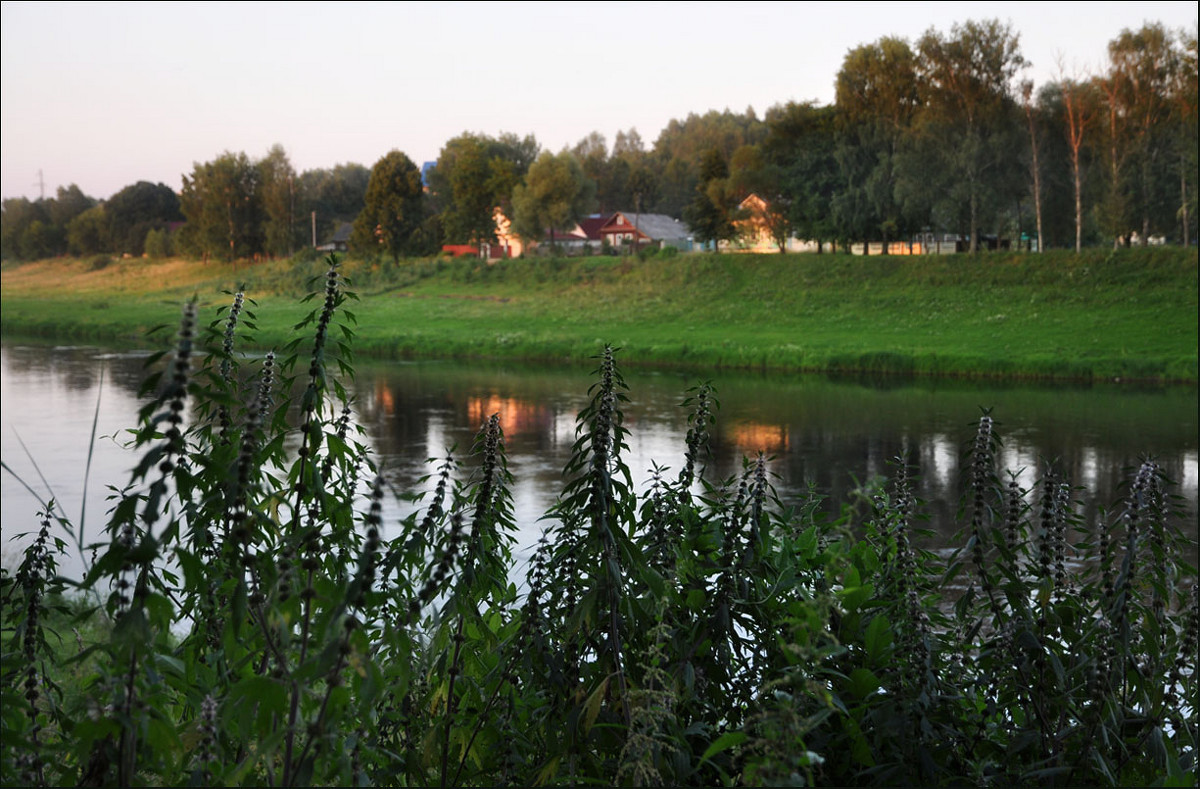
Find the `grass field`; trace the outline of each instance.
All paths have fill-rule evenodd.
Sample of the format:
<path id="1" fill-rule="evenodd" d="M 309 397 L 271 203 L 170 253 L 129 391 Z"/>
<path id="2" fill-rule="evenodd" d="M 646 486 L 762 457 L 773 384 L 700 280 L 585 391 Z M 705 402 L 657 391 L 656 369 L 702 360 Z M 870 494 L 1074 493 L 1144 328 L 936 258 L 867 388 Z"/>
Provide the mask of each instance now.
<path id="1" fill-rule="evenodd" d="M 978 257 L 911 257 L 684 255 L 672 257 L 510 260 L 490 266 L 475 260 L 413 260 L 394 265 L 348 260 L 343 268 L 361 300 L 350 307 L 358 321 L 358 352 L 381 357 L 490 357 L 553 360 L 585 358 L 607 341 L 621 347 L 627 364 L 885 372 L 967 376 L 1197 381 L 1197 251 L 1155 249 L 1036 255 L 998 253 Z M 325 267 L 322 261 L 218 264 L 184 260 L 54 260 L 3 267 L 1 324 L 5 335 L 41 335 L 64 339 L 135 342 L 154 324 L 175 324 L 179 303 L 195 295 L 202 304 L 224 303 L 239 282 L 263 307 L 257 343 L 268 348 L 283 344 L 303 310 L 293 298 Z"/>

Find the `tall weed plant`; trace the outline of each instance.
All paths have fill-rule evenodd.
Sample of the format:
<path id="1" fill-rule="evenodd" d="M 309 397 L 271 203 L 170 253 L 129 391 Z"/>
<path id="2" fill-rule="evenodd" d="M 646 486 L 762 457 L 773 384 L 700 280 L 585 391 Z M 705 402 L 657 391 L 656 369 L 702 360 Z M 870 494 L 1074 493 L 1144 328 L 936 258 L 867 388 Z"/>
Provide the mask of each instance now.
<path id="1" fill-rule="evenodd" d="M 626 389 L 613 347 L 602 351 L 562 488 L 522 578 L 513 564 L 514 520 L 502 429 L 495 415 L 484 422 L 470 451 L 438 460 L 420 508 L 384 533 L 382 501 L 391 492 L 357 427 L 346 385 L 352 376 L 353 296 L 332 259 L 310 312 L 288 346 L 253 361 L 236 350 L 255 326 L 255 304 L 241 293 L 207 326 L 187 304 L 174 350 L 147 380 L 148 401 L 131 436 L 141 459 L 126 486 L 114 489 L 108 523 L 85 578 L 75 585 L 56 575 L 56 558 L 69 547 L 51 536 L 52 506 L 15 572 L 3 574 L 3 738 L 0 780 L 11 785 L 615 785 L 1196 784 L 1196 570 L 1182 560 L 1184 544 L 1167 482 L 1150 459 L 1134 472 L 1126 499 L 1097 522 L 1082 522 L 1071 482 L 1051 463 L 1031 490 L 996 465 L 1000 438 L 990 414 L 981 417 L 961 512 L 962 548 L 941 556 L 914 547 L 922 512 L 902 459 L 889 486 L 832 521 L 819 516 L 815 493 L 802 507 L 784 507 L 773 493 L 767 457 L 757 456 L 731 479 L 712 479 L 704 466 L 719 402 L 710 385 L 697 386 L 682 401 L 690 420 L 682 468 L 655 467 L 646 490 L 635 490 L 627 464 Z M 83 621 L 107 623 L 93 643 L 63 649 L 66 628 Z"/>

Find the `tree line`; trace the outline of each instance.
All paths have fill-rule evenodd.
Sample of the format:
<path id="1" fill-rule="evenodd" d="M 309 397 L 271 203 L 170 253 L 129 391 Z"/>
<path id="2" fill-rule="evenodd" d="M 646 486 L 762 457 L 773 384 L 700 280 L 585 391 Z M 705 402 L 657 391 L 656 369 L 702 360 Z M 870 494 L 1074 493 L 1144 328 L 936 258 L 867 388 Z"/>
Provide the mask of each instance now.
<path id="1" fill-rule="evenodd" d="M 1195 31 L 1171 31 L 1156 23 L 1123 32 L 1108 45 L 1109 62 L 1101 74 L 1066 73 L 1038 88 L 1020 76 L 1027 64 L 1012 26 L 990 19 L 955 25 L 947 34 L 932 28 L 915 41 L 888 36 L 848 51 L 837 77 L 835 103 L 788 102 L 758 114 L 714 111 L 669 122 L 649 149 L 635 128 L 617 132 L 612 145 L 597 131 L 558 153 L 543 150 L 533 135 L 464 133 L 446 142 L 433 168 L 426 174 L 400 150 L 386 154 L 371 168 L 352 163 L 298 173 L 279 144 L 258 161 L 232 151 L 193 166 L 178 195 L 162 184 L 138 182 L 101 203 L 71 185 L 45 200 L 9 199 L 3 202 L 3 256 L 26 259 L 66 253 L 183 254 L 205 257 L 285 256 L 332 235 L 343 223 L 354 222 L 351 248 L 361 254 L 432 255 L 445 243 L 465 244 L 493 240 L 497 207 L 510 219 L 516 235 L 540 241 L 548 229 L 565 228 L 590 212 L 637 211 L 683 217 L 700 243 L 735 239 L 740 230 L 740 201 L 753 192 L 767 202 L 764 224 L 782 248 L 789 237 L 831 242 L 887 242 L 945 233 L 968 239 L 972 251 L 988 236 L 1044 248 L 1167 241 L 1191 245 L 1197 233 L 1197 41 Z"/>
<path id="2" fill-rule="evenodd" d="M 316 238 L 328 238 L 342 222 L 353 221 L 361 211 L 371 169 L 353 162 L 297 174 L 282 146 L 276 144 L 262 160 L 252 161 L 246 154 L 226 152 L 209 162 L 195 164 L 191 173 L 182 177 L 182 190 L 178 193 L 165 184 L 138 181 L 101 202 L 82 193 L 78 186 L 60 187 L 55 197 L 33 201 L 21 197 L 3 200 L 3 255 L 5 259 L 34 259 L 64 254 L 82 256 L 100 254 L 164 256 L 178 254 L 206 257 L 288 256 L 308 245 L 314 233 L 311 216 L 317 214 Z"/>

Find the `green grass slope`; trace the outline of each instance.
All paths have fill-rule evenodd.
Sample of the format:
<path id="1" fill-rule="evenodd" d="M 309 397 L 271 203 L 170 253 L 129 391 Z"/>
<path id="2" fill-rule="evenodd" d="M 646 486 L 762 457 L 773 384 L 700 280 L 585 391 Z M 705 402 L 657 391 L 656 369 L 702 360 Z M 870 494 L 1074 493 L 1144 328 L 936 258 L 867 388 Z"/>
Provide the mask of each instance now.
<path id="1" fill-rule="evenodd" d="M 361 300 L 348 306 L 358 320 L 358 352 L 384 357 L 438 356 L 576 360 L 593 354 L 606 341 L 622 347 L 626 363 L 976 376 L 1197 381 L 1197 251 L 1159 248 L 1070 254 L 913 257 L 682 255 L 671 257 L 512 260 L 490 265 L 474 260 L 413 260 L 394 265 L 348 260 L 342 267 Z M 180 301 L 195 295 L 203 304 L 224 303 L 238 282 L 265 307 L 257 341 L 265 347 L 281 345 L 306 307 L 296 303 L 309 278 L 323 271 L 321 261 L 229 265 L 147 260 L 97 261 L 56 260 L 3 268 L 1 320 L 5 334 L 34 334 L 72 339 L 132 340 L 154 324 L 175 322 Z"/>

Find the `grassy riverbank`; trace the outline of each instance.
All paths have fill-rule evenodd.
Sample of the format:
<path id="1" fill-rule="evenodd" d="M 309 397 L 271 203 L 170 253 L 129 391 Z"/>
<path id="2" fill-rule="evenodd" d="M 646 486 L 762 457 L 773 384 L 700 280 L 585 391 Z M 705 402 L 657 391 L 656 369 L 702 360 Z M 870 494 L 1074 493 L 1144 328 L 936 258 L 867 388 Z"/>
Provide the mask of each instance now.
<path id="1" fill-rule="evenodd" d="M 705 255 L 636 259 L 515 260 L 489 266 L 474 260 L 405 261 L 396 266 L 348 260 L 344 269 L 362 300 L 351 308 L 358 318 L 358 352 L 383 357 L 438 356 L 578 360 L 594 353 L 606 341 L 623 347 L 626 363 L 823 370 L 855 370 L 943 375 L 1103 379 L 1124 378 L 1197 381 L 1197 251 L 1156 249 L 1109 252 L 983 255 L 979 257 L 721 256 Z M 320 261 L 223 264 L 144 260 L 88 261 L 63 259 L 3 267 L 2 327 L 5 334 L 38 335 L 77 340 L 131 341 L 153 325 L 175 323 L 179 302 L 195 294 L 203 304 L 220 303 L 239 281 L 263 307 L 258 341 L 267 347 L 284 343 L 301 311 L 293 299 L 324 266 Z"/>

